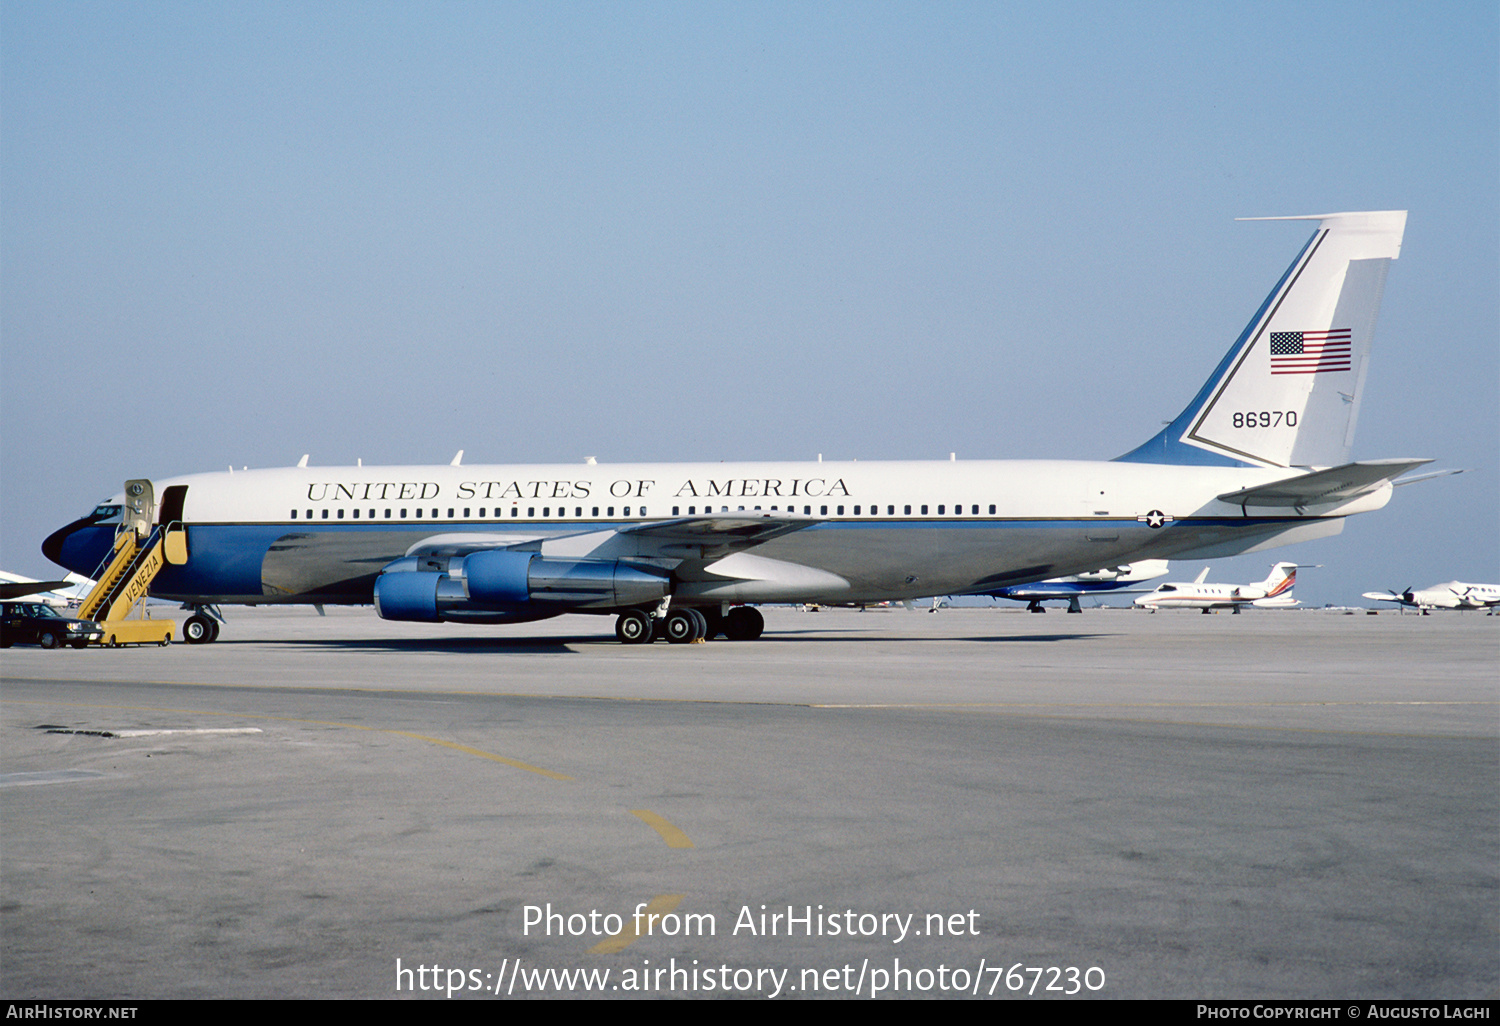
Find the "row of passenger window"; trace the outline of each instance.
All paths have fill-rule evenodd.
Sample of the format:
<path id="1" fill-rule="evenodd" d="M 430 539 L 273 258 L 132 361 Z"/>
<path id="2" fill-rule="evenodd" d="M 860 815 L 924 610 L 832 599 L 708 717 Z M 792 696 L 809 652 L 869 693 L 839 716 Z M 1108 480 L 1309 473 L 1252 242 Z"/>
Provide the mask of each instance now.
<path id="1" fill-rule="evenodd" d="M 436 507 L 430 510 L 401 508 L 398 512 L 388 508 L 383 511 L 383 519 L 441 519 L 442 510 Z M 479 507 L 477 519 L 503 519 L 505 515 L 501 509 L 496 508 L 492 518 L 488 516 L 486 507 Z M 300 512 L 294 509 L 290 511 L 290 519 L 315 519 L 315 511 L 311 509 Z M 462 508 L 462 520 L 475 519 L 472 507 Z M 447 508 L 446 519 L 459 519 L 457 508 Z M 566 507 L 558 507 L 554 516 L 561 518 L 570 516 Z M 346 509 L 340 508 L 335 510 L 332 519 L 345 519 Z M 532 507 L 526 509 L 526 519 L 537 519 L 537 509 Z M 540 517 L 554 517 L 552 507 L 542 507 Z M 510 518 L 520 518 L 520 507 L 511 507 L 508 514 Z M 581 519 L 584 515 L 583 507 L 575 507 L 571 516 Z M 350 519 L 361 519 L 361 509 L 350 509 Z M 329 508 L 322 508 L 320 520 L 331 520 Z M 377 520 L 377 510 L 369 509 L 364 519 Z M 632 516 L 632 507 L 624 506 L 620 515 L 627 517 Z M 616 507 L 607 507 L 604 516 L 612 517 L 616 515 Z M 601 507 L 593 507 L 590 516 L 598 518 L 601 514 Z M 635 516 L 647 516 L 647 507 L 641 506 Z"/>
<path id="2" fill-rule="evenodd" d="M 387 507 L 383 512 L 383 519 L 443 519 L 441 508 L 402 508 L 397 511 Z M 290 519 L 346 519 L 346 509 L 290 510 Z M 866 506 L 853 505 L 852 516 L 882 516 L 880 505 Z M 540 518 L 566 518 L 570 516 L 568 507 L 558 507 L 554 513 L 552 507 L 541 507 Z M 589 517 L 616 517 L 616 507 L 610 507 L 590 507 Z M 507 515 L 499 508 L 494 509 L 492 517 L 488 516 L 488 507 L 478 507 L 477 519 L 503 519 Z M 647 506 L 638 507 L 633 515 L 631 506 L 623 506 L 620 517 L 647 517 Z M 460 519 L 457 508 L 446 508 L 446 519 Z M 360 508 L 348 509 L 349 519 L 357 520 L 362 518 Z M 538 519 L 536 507 L 527 507 L 525 514 L 526 519 Z M 965 516 L 963 504 L 954 504 L 952 516 Z M 897 516 L 897 505 L 886 505 L 884 516 Z M 464 507 L 461 519 L 475 519 L 472 507 Z M 837 505 L 831 515 L 846 516 L 846 505 Z M 368 509 L 362 519 L 373 520 L 379 518 L 375 509 Z M 521 518 L 520 507 L 510 507 L 508 518 Z M 584 507 L 573 507 L 571 517 L 584 518 Z M 937 504 L 936 515 L 943 516 L 949 515 L 945 504 Z M 901 516 L 913 516 L 913 505 L 903 505 Z M 818 506 L 818 516 L 830 516 L 830 506 Z M 686 507 L 687 516 L 699 515 L 697 506 Z M 703 506 L 702 513 L 707 515 L 716 513 L 714 506 Z M 922 504 L 918 515 L 929 516 L 929 505 Z M 969 515 L 980 515 L 980 505 L 972 504 Z M 673 506 L 671 516 L 683 516 L 682 507 Z M 813 515 L 813 506 L 802 506 L 802 515 Z M 994 516 L 997 506 L 990 503 L 988 513 Z M 729 506 L 720 506 L 716 512 L 729 513 Z M 786 512 L 797 513 L 796 506 L 788 506 Z M 778 506 L 771 506 L 769 511 L 780 512 Z M 763 511 L 762 506 L 754 506 L 753 511 Z M 735 511 L 746 511 L 746 507 L 738 506 Z"/>

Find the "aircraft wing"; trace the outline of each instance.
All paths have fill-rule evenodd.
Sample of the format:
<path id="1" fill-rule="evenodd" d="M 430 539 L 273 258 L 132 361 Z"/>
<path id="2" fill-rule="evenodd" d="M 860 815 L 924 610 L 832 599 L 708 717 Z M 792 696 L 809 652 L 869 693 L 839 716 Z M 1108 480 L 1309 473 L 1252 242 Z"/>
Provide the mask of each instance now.
<path id="1" fill-rule="evenodd" d="M 807 528 L 821 522 L 819 518 L 786 513 L 725 513 L 644 523 L 620 528 L 619 533 L 652 547 L 659 547 L 664 555 L 690 555 L 697 558 L 711 558 L 750 548 L 777 537 Z"/>
<path id="2" fill-rule="evenodd" d="M 1427 459 L 1389 459 L 1391 460 L 1360 461 L 1219 495 L 1219 500 L 1244 506 L 1277 507 L 1302 507 L 1347 502 L 1373 491 L 1385 482 L 1431 461 Z"/>
<path id="3" fill-rule="evenodd" d="M 509 549 L 523 550 L 529 548 L 534 549 L 550 536 L 539 534 L 450 532 L 428 536 L 406 549 L 405 556 L 448 557 L 467 555 L 478 551 Z"/>
<path id="4" fill-rule="evenodd" d="M 10 600 L 72 586 L 74 582 L 67 580 L 50 581 L 10 582 L 0 583 L 0 600 Z"/>
<path id="5" fill-rule="evenodd" d="M 686 517 L 624 525 L 613 529 L 556 535 L 529 534 L 504 536 L 491 533 L 450 533 L 430 536 L 407 549 L 406 556 L 458 556 L 480 551 L 497 549 L 536 550 L 549 557 L 580 559 L 630 558 L 639 560 L 678 561 L 710 561 L 757 546 L 771 539 L 821 523 L 819 518 L 790 513 L 749 511 Z"/>
<path id="6" fill-rule="evenodd" d="M 812 592 L 835 594 L 849 589 L 847 579 L 809 566 L 756 556 L 746 551 L 768 540 L 822 522 L 812 517 L 754 511 L 714 514 L 554 535 L 504 536 L 452 533 L 429 536 L 408 549 L 406 556 L 385 565 L 374 587 L 375 602 L 385 618 L 432 620 L 450 615 L 533 618 L 593 607 L 614 608 L 654 604 L 668 593 L 672 578 L 699 599 L 726 602 L 774 601 Z"/>

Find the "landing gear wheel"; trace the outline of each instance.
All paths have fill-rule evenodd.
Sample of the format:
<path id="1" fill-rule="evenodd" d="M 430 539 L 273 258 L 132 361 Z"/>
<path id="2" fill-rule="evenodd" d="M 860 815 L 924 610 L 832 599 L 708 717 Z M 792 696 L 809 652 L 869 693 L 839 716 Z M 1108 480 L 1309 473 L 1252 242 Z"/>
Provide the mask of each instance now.
<path id="1" fill-rule="evenodd" d="M 727 638 L 735 641 L 759 639 L 764 629 L 764 619 L 758 609 L 746 606 L 740 606 L 732 609 L 725 615 L 722 629 Z"/>
<path id="2" fill-rule="evenodd" d="M 663 630 L 666 640 L 672 644 L 684 644 L 700 639 L 707 622 L 703 622 L 695 610 L 685 608 L 672 611 L 665 619 Z"/>
<path id="3" fill-rule="evenodd" d="M 183 636 L 187 643 L 196 645 L 211 642 L 217 637 L 218 629 L 216 622 L 212 618 L 198 614 L 187 619 L 183 625 Z"/>
<path id="4" fill-rule="evenodd" d="M 688 611 L 694 618 L 696 622 L 697 628 L 695 640 L 708 640 L 708 622 L 706 617 L 699 609 L 689 609 Z"/>
<path id="5" fill-rule="evenodd" d="M 724 633 L 723 626 L 723 618 L 716 610 L 699 614 L 704 616 L 706 623 L 706 629 L 704 635 L 705 640 L 711 641 Z"/>
<path id="6" fill-rule="evenodd" d="M 59 647 L 59 641 L 56 635 L 49 631 L 45 631 L 38 635 L 38 645 L 44 649 L 54 649 Z"/>
<path id="7" fill-rule="evenodd" d="M 630 610 L 620 615 L 616 624 L 616 636 L 623 644 L 642 644 L 651 642 L 653 633 L 653 622 L 647 614 L 637 610 Z"/>

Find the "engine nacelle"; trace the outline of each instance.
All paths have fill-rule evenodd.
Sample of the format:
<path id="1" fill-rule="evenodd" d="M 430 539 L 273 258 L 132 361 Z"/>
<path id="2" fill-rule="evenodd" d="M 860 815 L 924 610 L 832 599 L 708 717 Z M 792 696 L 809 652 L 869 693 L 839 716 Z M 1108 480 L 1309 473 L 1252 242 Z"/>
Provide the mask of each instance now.
<path id="1" fill-rule="evenodd" d="M 448 560 L 443 573 L 431 559 L 410 556 L 387 565 L 374 584 L 376 612 L 384 619 L 426 622 L 511 622 L 546 618 L 575 610 L 604 611 L 653 604 L 667 596 L 670 585 L 666 577 L 616 561 L 547 559 L 534 552 L 487 550 Z"/>

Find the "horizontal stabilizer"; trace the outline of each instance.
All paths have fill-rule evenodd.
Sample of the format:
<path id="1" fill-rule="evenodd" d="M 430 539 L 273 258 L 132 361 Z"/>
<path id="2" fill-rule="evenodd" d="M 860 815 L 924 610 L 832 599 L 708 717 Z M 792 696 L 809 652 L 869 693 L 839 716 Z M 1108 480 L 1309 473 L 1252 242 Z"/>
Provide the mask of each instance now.
<path id="1" fill-rule="evenodd" d="M 1376 490 L 1385 482 L 1431 461 L 1427 459 L 1392 459 L 1388 460 L 1362 461 L 1219 495 L 1219 500 L 1243 506 L 1279 507 L 1303 507 L 1347 502 Z"/>
<path id="2" fill-rule="evenodd" d="M 1392 482 L 1397 487 L 1459 474 L 1466 472 L 1466 468 L 1453 468 L 1433 471 Z"/>

